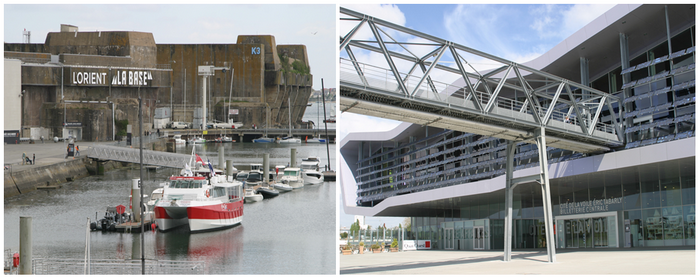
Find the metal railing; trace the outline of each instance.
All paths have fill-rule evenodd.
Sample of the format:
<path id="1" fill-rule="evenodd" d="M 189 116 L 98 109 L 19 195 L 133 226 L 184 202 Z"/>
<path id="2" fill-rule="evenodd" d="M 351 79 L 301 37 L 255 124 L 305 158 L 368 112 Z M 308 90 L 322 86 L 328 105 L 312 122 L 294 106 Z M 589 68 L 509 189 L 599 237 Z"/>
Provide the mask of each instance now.
<path id="1" fill-rule="evenodd" d="M 36 275 L 51 275 L 62 274 L 75 275 L 84 274 L 85 260 L 81 259 L 56 259 L 41 258 L 32 260 L 32 272 Z M 206 272 L 205 261 L 182 261 L 160 260 L 145 260 L 145 274 L 202 274 Z M 141 260 L 131 260 L 99 259 L 90 261 L 90 274 L 99 275 L 115 274 L 132 275 L 142 274 L 142 265 Z"/>
<path id="2" fill-rule="evenodd" d="M 400 88 L 391 70 L 363 63 L 357 62 L 363 74 L 367 84 L 363 84 L 363 80 L 358 74 L 352 61 L 341 58 L 340 63 L 340 80 L 346 82 L 369 88 L 400 94 Z M 470 94 L 466 88 L 438 81 L 433 79 L 431 84 L 423 83 L 412 98 L 416 100 L 425 100 L 442 104 L 445 108 L 471 107 L 470 101 L 466 97 Z M 564 129 L 580 134 L 581 130 L 577 119 L 574 115 L 567 112 L 553 110 L 547 121 L 553 120 L 565 124 Z M 496 107 L 510 111 L 530 114 L 532 111 L 526 103 L 497 95 L 494 103 Z M 406 82 L 406 88 L 411 92 L 417 87 L 421 77 L 400 72 Z M 595 125 L 595 130 L 606 133 L 615 134 L 614 125 L 598 122 Z M 476 99 L 484 105 L 492 95 L 485 92 L 477 91 Z M 538 116 L 545 115 L 544 108 L 539 108 Z M 588 125 L 588 120 L 584 118 L 584 122 Z M 439 93 L 434 93 L 432 86 Z M 511 116 L 510 113 L 504 116 Z"/>
<path id="3" fill-rule="evenodd" d="M 97 145 L 89 149 L 86 154 L 89 157 L 104 160 L 109 160 L 134 163 L 140 163 L 140 156 L 139 149 L 111 146 Z M 153 151 L 144 149 L 143 154 L 143 163 L 149 165 L 153 165 L 177 168 L 184 168 L 185 164 L 190 160 L 190 155 Z"/>

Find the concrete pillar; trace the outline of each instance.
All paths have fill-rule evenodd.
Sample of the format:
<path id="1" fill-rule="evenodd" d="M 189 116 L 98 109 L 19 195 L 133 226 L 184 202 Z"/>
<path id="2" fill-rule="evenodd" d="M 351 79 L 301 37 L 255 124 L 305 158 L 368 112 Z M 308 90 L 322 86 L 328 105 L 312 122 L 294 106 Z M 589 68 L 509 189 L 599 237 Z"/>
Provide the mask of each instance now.
<path id="1" fill-rule="evenodd" d="M 265 153 L 263 157 L 263 182 L 269 182 L 269 153 Z"/>
<path id="2" fill-rule="evenodd" d="M 534 131 L 537 143 L 539 156 L 540 176 L 539 182 L 542 190 L 542 196 L 544 215 L 546 239 L 547 244 L 546 245 L 548 254 L 548 258 L 550 263 L 556 262 L 555 241 L 553 227 L 553 219 L 551 197 L 549 183 L 547 153 L 547 149 L 545 135 L 545 128 L 541 127 Z"/>
<path id="3" fill-rule="evenodd" d="M 291 148 L 290 163 L 290 167 L 296 167 L 296 148 Z"/>
<path id="4" fill-rule="evenodd" d="M 222 144 L 218 149 L 218 165 L 220 169 L 224 169 L 225 168 L 224 163 L 224 148 Z"/>
<path id="5" fill-rule="evenodd" d="M 233 171 L 232 170 L 233 166 L 232 165 L 232 160 L 226 160 L 226 175 L 228 176 L 232 176 Z"/>
<path id="6" fill-rule="evenodd" d="M 131 209 L 133 218 L 134 217 L 135 222 L 140 222 L 140 217 L 139 213 L 140 213 L 139 207 L 140 200 L 139 195 L 140 197 L 139 180 L 141 179 L 135 178 L 137 179 L 132 179 L 132 197 L 131 201 L 132 209 Z"/>
<path id="7" fill-rule="evenodd" d="M 32 217 L 20 217 L 20 254 L 19 275 L 28 275 L 32 274 Z"/>
<path id="8" fill-rule="evenodd" d="M 581 84 L 585 85 L 586 86 L 590 86 L 589 67 L 589 61 L 588 59 L 584 57 L 580 57 L 580 66 Z M 582 90 L 584 98 L 590 93 L 586 90 Z"/>
<path id="9" fill-rule="evenodd" d="M 514 162 L 515 142 L 508 140 L 507 143 L 506 156 L 507 154 L 506 169 L 506 179 L 505 194 L 506 198 L 505 207 L 504 234 L 504 261 L 511 261 L 512 237 L 512 219 L 513 197 L 513 187 L 512 182 L 513 176 Z"/>

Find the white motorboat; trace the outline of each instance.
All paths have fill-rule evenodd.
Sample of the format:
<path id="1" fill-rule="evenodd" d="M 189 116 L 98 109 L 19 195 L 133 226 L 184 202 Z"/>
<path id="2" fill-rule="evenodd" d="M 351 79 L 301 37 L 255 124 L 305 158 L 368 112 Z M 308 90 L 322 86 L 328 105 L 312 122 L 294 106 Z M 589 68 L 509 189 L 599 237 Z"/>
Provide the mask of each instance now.
<path id="1" fill-rule="evenodd" d="M 221 143 L 230 143 L 234 142 L 231 137 L 226 136 L 222 136 L 215 139 L 214 142 Z"/>
<path id="2" fill-rule="evenodd" d="M 211 177 L 202 177 L 189 174 L 185 176 L 174 176 L 169 178 L 169 183 L 164 186 L 163 197 L 155 205 L 154 210 L 158 227 L 160 231 L 167 231 L 180 226 L 189 225 L 190 231 L 198 231 L 211 230 L 235 226 L 242 222 L 244 197 L 242 183 L 222 175 L 215 175 Z"/>
<path id="3" fill-rule="evenodd" d="M 304 180 L 302 177 L 300 168 L 296 168 L 288 167 L 289 168 L 285 168 L 284 173 L 281 179 L 280 180 L 281 183 L 287 184 L 293 188 L 293 189 L 300 188 L 304 186 Z"/>
<path id="4" fill-rule="evenodd" d="M 277 143 L 284 144 L 288 144 L 301 143 L 301 140 L 302 139 L 289 136 L 281 138 L 279 138 L 277 139 Z"/>
<path id="5" fill-rule="evenodd" d="M 253 171 L 257 171 L 262 173 L 263 172 L 263 168 L 261 163 L 251 163 L 250 166 L 250 170 Z"/>
<path id="6" fill-rule="evenodd" d="M 182 136 L 178 134 L 179 135 L 174 135 L 173 138 L 176 145 L 182 145 L 186 144 L 186 141 L 180 137 Z"/>
<path id="7" fill-rule="evenodd" d="M 299 167 L 303 170 L 313 170 L 320 171 L 320 158 L 316 157 L 307 157 L 309 158 L 302 159 L 302 161 Z"/>
<path id="8" fill-rule="evenodd" d="M 322 184 L 324 181 L 324 175 L 320 172 L 316 170 L 304 170 L 300 173 L 302 173 L 302 177 L 305 185 L 313 185 Z"/>
<path id="9" fill-rule="evenodd" d="M 325 143 L 326 141 L 327 140 L 323 138 L 319 138 L 315 137 L 314 138 L 308 139 L 306 139 L 306 143 Z"/>
<path id="10" fill-rule="evenodd" d="M 265 137 L 261 137 L 252 140 L 253 143 L 274 143 L 275 141 L 275 139 L 273 138 Z"/>
<path id="11" fill-rule="evenodd" d="M 252 187 L 259 186 L 262 184 L 263 178 L 263 173 L 257 170 L 252 170 L 248 172 L 248 175 L 246 181 L 246 187 Z"/>
<path id="12" fill-rule="evenodd" d="M 192 138 L 191 137 L 188 141 L 187 139 L 187 143 L 191 145 L 192 144 L 205 144 L 206 142 L 206 140 L 204 138 L 200 137 L 196 137 Z"/>
<path id="13" fill-rule="evenodd" d="M 293 190 L 293 189 L 290 185 L 279 182 L 276 182 L 269 185 L 272 187 L 280 191 L 281 192 L 287 192 Z"/>
<path id="14" fill-rule="evenodd" d="M 245 198 L 244 198 L 246 203 L 251 203 L 261 201 L 263 200 L 263 196 L 255 191 L 254 189 L 250 188 L 246 188 L 245 191 Z"/>

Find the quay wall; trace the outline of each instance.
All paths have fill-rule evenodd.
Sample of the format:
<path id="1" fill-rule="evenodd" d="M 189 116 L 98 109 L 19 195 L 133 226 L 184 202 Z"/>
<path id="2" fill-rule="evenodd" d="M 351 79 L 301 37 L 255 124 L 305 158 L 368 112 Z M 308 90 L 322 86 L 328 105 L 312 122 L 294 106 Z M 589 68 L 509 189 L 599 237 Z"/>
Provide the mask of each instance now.
<path id="1" fill-rule="evenodd" d="M 68 161 L 19 171 L 10 172 L 6 170 L 5 174 L 4 197 L 6 198 L 28 192 L 36 191 L 38 187 L 43 187 L 57 185 L 88 176 L 89 174 L 83 159 L 76 159 Z"/>

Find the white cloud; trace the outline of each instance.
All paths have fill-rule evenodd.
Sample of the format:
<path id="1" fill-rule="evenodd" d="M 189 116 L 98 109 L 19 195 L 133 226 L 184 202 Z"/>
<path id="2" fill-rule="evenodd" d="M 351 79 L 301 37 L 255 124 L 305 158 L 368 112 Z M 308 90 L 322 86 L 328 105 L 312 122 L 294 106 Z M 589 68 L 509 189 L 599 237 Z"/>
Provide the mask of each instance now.
<path id="1" fill-rule="evenodd" d="M 388 131 L 394 128 L 402 122 L 362 115 L 346 112 L 339 114 L 337 130 L 338 139 L 342 139 L 350 133 L 357 132 L 375 132 Z"/>
<path id="2" fill-rule="evenodd" d="M 568 37 L 598 17 L 602 15 L 613 7 L 613 4 L 605 5 L 599 5 L 581 4 L 572 6 L 571 8 L 563 12 L 563 24 L 561 24 L 561 36 Z"/>

